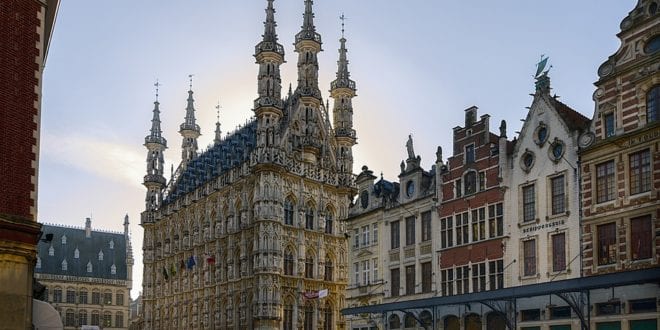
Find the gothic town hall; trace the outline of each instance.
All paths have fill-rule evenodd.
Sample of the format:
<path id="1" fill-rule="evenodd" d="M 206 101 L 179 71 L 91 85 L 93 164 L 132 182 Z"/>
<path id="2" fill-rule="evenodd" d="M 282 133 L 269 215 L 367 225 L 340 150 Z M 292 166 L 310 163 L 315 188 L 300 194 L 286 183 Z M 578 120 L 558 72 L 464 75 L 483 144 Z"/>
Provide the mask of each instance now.
<path id="1" fill-rule="evenodd" d="M 257 79 L 258 91 L 253 107 L 254 115 L 247 123 L 232 133 L 222 137 L 217 123 L 214 144 L 202 153 L 196 145 L 201 130 L 196 121 L 192 87 L 188 94 L 185 120 L 180 126 L 183 158 L 168 182 L 164 176 L 164 153 L 168 143 L 161 131 L 158 101 L 154 102 L 152 125 L 144 144 L 148 151 L 144 185 L 147 189 L 145 210 L 140 217 L 144 232 L 144 265 L 143 296 L 145 329 L 343 329 L 345 325 L 339 311 L 344 305 L 347 282 L 347 249 L 344 224 L 351 198 L 355 195 L 352 151 L 356 138 L 353 122 L 352 98 L 356 95 L 355 82 L 349 78 L 346 39 L 341 37 L 336 78 L 329 87 L 333 105 L 331 124 L 329 102 L 323 98 L 319 84 L 317 55 L 321 50 L 321 35 L 315 30 L 311 0 L 305 0 L 301 30 L 295 36 L 298 74 L 296 86 L 283 95 L 279 68 L 285 61 L 284 47 L 278 43 L 273 0 L 267 0 L 263 39 L 256 44 L 254 56 L 258 65 Z"/>

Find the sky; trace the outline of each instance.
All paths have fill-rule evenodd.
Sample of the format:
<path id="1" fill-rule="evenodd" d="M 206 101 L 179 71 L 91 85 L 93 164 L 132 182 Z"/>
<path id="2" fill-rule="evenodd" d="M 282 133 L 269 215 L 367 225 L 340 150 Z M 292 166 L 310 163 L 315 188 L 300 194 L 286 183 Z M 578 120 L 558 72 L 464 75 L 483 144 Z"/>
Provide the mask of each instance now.
<path id="1" fill-rule="evenodd" d="M 141 184 L 147 167 L 144 137 L 148 134 L 155 95 L 154 83 L 158 80 L 162 127 L 170 149 L 165 150 L 166 168 L 179 164 L 181 137 L 177 131 L 184 118 L 189 78 L 192 73 L 197 122 L 201 126 L 200 149 L 204 149 L 213 141 L 218 101 L 223 134 L 229 133 L 252 116 L 252 103 L 257 94 L 257 66 L 253 57 L 254 47 L 262 38 L 266 1 L 194 0 L 116 0 L 112 1 L 62 0 L 44 70 L 38 198 L 38 221 L 83 227 L 86 216 L 92 218 L 92 227 L 123 232 L 123 215 L 129 214 L 134 257 L 132 298 L 141 291 L 142 272 L 140 212 L 144 210 L 145 189 Z M 314 5 L 315 24 L 323 39 L 323 51 L 319 56 L 319 83 L 325 100 L 336 71 L 341 27 L 339 16 L 344 13 L 350 75 L 357 83 L 357 96 L 354 100 L 354 126 L 359 140 L 354 149 L 354 173 L 364 165 L 389 180 L 397 180 L 400 161 L 406 158 L 405 140 L 412 133 L 416 153 L 422 157 L 422 166 L 429 170 L 434 161 L 436 148 L 442 145 L 445 159 L 451 152 L 452 128 L 464 124 L 464 109 L 476 105 L 480 114 L 491 114 L 491 130 L 497 132 L 501 119 L 507 120 L 509 139 L 515 136 L 533 98 L 535 66 L 542 54 L 549 55 L 551 86 L 562 101 L 591 119 L 597 67 L 619 48 L 619 23 L 635 5 L 635 0 L 476 1 L 422 0 L 393 1 L 373 0 L 317 0 Z M 282 72 L 283 91 L 296 82 L 296 55 L 293 51 L 294 36 L 300 29 L 304 7 L 303 0 L 276 0 L 275 5 L 278 37 L 286 52 Z"/>

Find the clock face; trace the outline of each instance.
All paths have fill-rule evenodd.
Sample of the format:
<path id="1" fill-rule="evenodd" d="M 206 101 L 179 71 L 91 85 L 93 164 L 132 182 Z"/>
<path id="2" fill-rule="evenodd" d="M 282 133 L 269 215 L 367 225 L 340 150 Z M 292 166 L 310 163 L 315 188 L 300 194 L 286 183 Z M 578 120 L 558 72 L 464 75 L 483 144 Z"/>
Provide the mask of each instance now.
<path id="1" fill-rule="evenodd" d="M 406 187 L 406 193 L 408 197 L 412 197 L 414 193 L 415 189 L 414 182 L 411 180 L 407 182 Z"/>

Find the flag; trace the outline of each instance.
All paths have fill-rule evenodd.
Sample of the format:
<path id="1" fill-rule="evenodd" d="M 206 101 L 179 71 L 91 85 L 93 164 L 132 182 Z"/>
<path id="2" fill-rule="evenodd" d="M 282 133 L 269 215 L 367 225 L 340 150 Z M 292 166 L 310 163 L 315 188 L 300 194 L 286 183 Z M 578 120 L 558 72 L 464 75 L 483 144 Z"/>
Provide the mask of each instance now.
<path id="1" fill-rule="evenodd" d="M 319 291 L 307 291 L 302 293 L 304 298 L 307 299 L 315 299 L 319 298 Z"/>
<path id="2" fill-rule="evenodd" d="M 166 281 L 167 280 L 168 280 L 169 277 L 167 271 L 165 267 L 163 267 L 163 275 Z"/>
<path id="3" fill-rule="evenodd" d="M 196 264 L 194 257 L 191 255 L 188 260 L 187 265 L 187 267 L 190 271 Z"/>
<path id="4" fill-rule="evenodd" d="M 213 255 L 208 255 L 206 259 L 207 264 L 211 265 L 215 264 L 215 259 Z"/>
<path id="5" fill-rule="evenodd" d="M 319 298 L 323 298 L 328 296 L 328 289 L 323 289 L 319 291 L 318 296 Z"/>

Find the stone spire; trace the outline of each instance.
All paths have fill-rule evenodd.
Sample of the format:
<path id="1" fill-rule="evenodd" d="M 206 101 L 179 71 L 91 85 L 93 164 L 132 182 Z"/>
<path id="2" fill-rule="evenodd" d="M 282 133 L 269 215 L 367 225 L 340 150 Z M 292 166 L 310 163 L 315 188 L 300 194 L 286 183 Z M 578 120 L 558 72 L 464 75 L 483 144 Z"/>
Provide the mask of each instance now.
<path id="1" fill-rule="evenodd" d="M 164 170 L 164 158 L 163 153 L 167 146 L 167 140 L 162 136 L 158 95 L 158 83 L 156 83 L 156 98 L 154 105 L 152 123 L 149 135 L 146 136 L 144 145 L 148 150 L 146 172 L 144 178 L 143 185 L 147 188 L 147 192 L 145 200 L 146 206 L 145 210 L 149 212 L 157 209 L 162 201 L 162 193 L 166 182 L 163 174 Z"/>
<path id="2" fill-rule="evenodd" d="M 298 81 L 297 92 L 302 96 L 311 96 L 320 99 L 320 91 L 318 87 L 318 65 L 317 54 L 322 51 L 321 46 L 322 43 L 320 34 L 317 33 L 313 22 L 314 15 L 312 9 L 313 0 L 305 0 L 305 10 L 303 16 L 303 24 L 300 32 L 295 35 L 295 51 L 299 54 L 298 59 Z"/>
<path id="3" fill-rule="evenodd" d="M 189 75 L 190 81 L 190 88 L 188 92 L 188 97 L 187 101 L 186 114 L 184 121 L 180 126 L 180 130 L 179 133 L 183 136 L 182 149 L 182 165 L 186 165 L 188 162 L 196 157 L 198 148 L 197 139 L 201 134 L 199 125 L 196 124 L 193 94 L 192 87 L 192 75 Z"/>
<path id="4" fill-rule="evenodd" d="M 128 237 L 129 233 L 129 217 L 127 213 L 124 218 L 124 224 L 123 222 L 124 229 L 124 233 L 125 237 Z"/>
<path id="5" fill-rule="evenodd" d="M 259 66 L 258 79 L 258 96 L 254 102 L 254 110 L 257 121 L 257 146 L 262 147 L 273 144 L 277 137 L 275 131 L 275 127 L 279 126 L 279 120 L 283 115 L 283 102 L 281 96 L 281 85 L 280 66 L 284 61 L 284 50 L 282 45 L 277 42 L 277 35 L 275 29 L 276 25 L 274 15 L 273 0 L 267 0 L 265 28 L 262 41 L 257 44 L 255 48 L 255 55 L 256 62 Z"/>
<path id="6" fill-rule="evenodd" d="M 342 36 L 340 40 L 338 67 L 335 80 L 331 82 L 331 87 L 330 92 L 333 99 L 333 122 L 335 137 L 339 147 L 338 150 L 337 160 L 340 173 L 347 174 L 352 173 L 353 167 L 352 147 L 356 144 L 356 134 L 353 128 L 353 115 L 352 98 L 356 96 L 356 89 L 355 82 L 350 79 L 350 74 L 348 70 L 348 64 L 346 44 L 346 40 L 343 35 L 344 30 L 343 25 L 344 16 L 342 13 Z"/>

